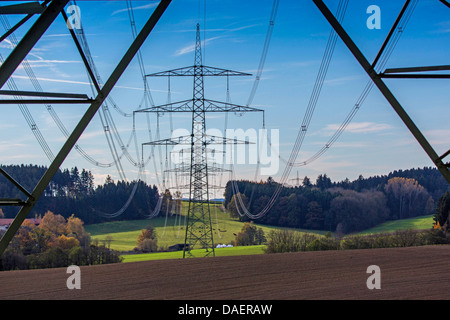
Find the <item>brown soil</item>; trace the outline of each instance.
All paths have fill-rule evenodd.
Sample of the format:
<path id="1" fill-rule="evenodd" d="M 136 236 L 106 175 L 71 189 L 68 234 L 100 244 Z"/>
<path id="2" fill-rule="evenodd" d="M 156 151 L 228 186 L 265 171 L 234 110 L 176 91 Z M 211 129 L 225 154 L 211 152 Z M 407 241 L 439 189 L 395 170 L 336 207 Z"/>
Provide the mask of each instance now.
<path id="1" fill-rule="evenodd" d="M 256 300 L 339 299 L 449 299 L 450 287 L 450 245 L 405 248 L 310 252 L 244 256 L 152 261 L 81 267 L 81 290 L 68 290 L 65 283 L 69 276 L 66 272 L 66 268 L 0 272 L 0 300 L 11 299 L 100 299 L 104 300 L 115 299 L 173 299 L 182 300 L 189 299 L 202 300 L 206 299 L 223 300 L 235 299 Z M 369 290 L 365 284 L 370 274 L 366 273 L 369 265 L 378 265 L 381 270 L 381 289 Z"/>

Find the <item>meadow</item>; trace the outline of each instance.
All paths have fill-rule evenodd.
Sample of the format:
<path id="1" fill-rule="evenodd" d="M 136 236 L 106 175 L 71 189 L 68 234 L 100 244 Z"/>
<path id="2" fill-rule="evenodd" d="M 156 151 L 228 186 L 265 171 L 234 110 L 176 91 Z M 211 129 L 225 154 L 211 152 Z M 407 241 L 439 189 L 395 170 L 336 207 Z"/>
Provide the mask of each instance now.
<path id="1" fill-rule="evenodd" d="M 187 206 L 184 202 L 181 214 L 162 216 L 151 219 L 120 221 L 107 222 L 85 226 L 86 231 L 90 233 L 93 240 L 106 245 L 115 250 L 122 252 L 123 262 L 127 262 L 166 259 L 182 259 L 183 251 L 150 253 L 144 254 L 132 251 L 136 246 L 137 239 L 142 230 L 149 225 L 155 228 L 158 241 L 158 249 L 164 251 L 171 245 L 184 243 Z M 223 208 L 221 204 L 215 204 L 210 207 L 213 226 L 213 234 L 215 246 L 219 244 L 232 244 L 236 234 L 242 229 L 243 223 L 237 219 L 233 219 Z M 406 219 L 385 222 L 375 227 L 352 235 L 363 235 L 394 232 L 398 230 L 415 229 L 430 229 L 433 224 L 433 216 L 429 215 Z M 254 246 L 215 248 L 215 256 L 247 255 L 263 254 L 265 245 Z M 284 229 L 279 227 L 255 224 L 257 227 L 262 229 L 267 236 L 271 230 Z M 294 231 L 325 235 L 325 231 L 293 229 Z M 196 251 L 201 249 L 191 251 L 196 257 Z"/>
<path id="2" fill-rule="evenodd" d="M 184 203 L 183 209 L 180 215 L 172 215 L 168 214 L 167 216 L 141 220 L 116 221 L 90 225 L 85 226 L 86 231 L 90 233 L 93 240 L 98 240 L 100 243 L 105 242 L 109 239 L 107 243 L 111 249 L 128 252 L 133 250 L 136 246 L 137 239 L 142 229 L 144 229 L 149 225 L 155 228 L 158 242 L 158 248 L 167 248 L 172 245 L 180 243 L 184 243 L 185 234 L 186 206 Z M 215 245 L 222 244 L 231 244 L 235 237 L 242 229 L 243 223 L 235 219 L 231 218 L 229 214 L 223 210 L 220 204 L 211 205 L 211 216 L 212 220 L 214 241 Z M 267 226 L 254 223 L 257 227 L 262 229 L 266 235 L 272 230 L 282 229 L 279 227 Z M 324 235 L 326 231 L 304 230 L 296 229 L 297 231 L 314 233 Z"/>
<path id="3" fill-rule="evenodd" d="M 389 221 L 383 223 L 379 225 L 356 234 L 360 235 L 364 235 L 380 233 L 389 233 L 394 232 L 400 230 L 408 230 L 406 229 L 418 230 L 431 229 L 434 223 L 433 215 L 428 215 L 424 216 L 420 216 L 412 218 Z"/>
<path id="4" fill-rule="evenodd" d="M 122 255 L 123 259 L 123 262 L 150 261 L 148 260 L 176 259 L 180 259 L 184 256 L 182 251 L 176 251 L 174 252 L 162 252 L 142 254 L 126 254 Z M 264 252 L 265 245 L 258 245 L 254 246 L 227 247 L 223 248 L 215 248 L 215 257 L 224 256 L 237 256 L 248 255 L 263 254 Z M 204 255 L 204 250 L 200 249 L 193 249 L 192 252 L 193 256 L 200 256 Z"/>

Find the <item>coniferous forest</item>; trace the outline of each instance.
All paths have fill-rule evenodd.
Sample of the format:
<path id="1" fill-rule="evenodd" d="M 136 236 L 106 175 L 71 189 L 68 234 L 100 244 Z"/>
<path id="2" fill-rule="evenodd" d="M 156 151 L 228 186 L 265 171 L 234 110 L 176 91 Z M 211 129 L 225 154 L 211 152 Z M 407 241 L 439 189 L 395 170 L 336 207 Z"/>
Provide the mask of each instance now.
<path id="1" fill-rule="evenodd" d="M 48 210 L 60 215 L 67 219 L 73 214 L 87 224 L 97 223 L 105 221 L 120 220 L 143 219 L 151 213 L 158 203 L 158 190 L 156 186 L 150 186 L 141 181 L 125 182 L 121 181 L 115 182 L 109 175 L 102 185 L 95 186 L 92 173 L 84 169 L 80 170 L 75 167 L 70 169 L 59 170 L 45 192 L 38 201 L 29 217 L 43 216 Z M 12 165 L 1 167 L 30 192 L 47 169 L 42 166 L 30 165 Z M 0 198 L 19 198 L 24 199 L 24 195 L 10 182 L 1 175 L 0 180 Z M 1 207 L 5 218 L 14 218 L 18 211 L 17 207 L 6 207 Z M 135 192 L 131 201 L 121 215 L 115 214 L 123 208 L 136 186 Z M 111 219 L 111 215 L 116 216 Z"/>

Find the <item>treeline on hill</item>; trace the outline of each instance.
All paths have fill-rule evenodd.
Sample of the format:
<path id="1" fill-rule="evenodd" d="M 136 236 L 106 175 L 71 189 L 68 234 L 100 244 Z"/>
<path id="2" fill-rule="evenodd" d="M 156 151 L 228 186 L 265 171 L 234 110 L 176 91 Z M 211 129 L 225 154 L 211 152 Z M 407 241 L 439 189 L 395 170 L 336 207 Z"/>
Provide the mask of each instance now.
<path id="1" fill-rule="evenodd" d="M 448 184 L 437 169 L 430 168 L 416 169 L 395 171 L 383 176 L 364 178 L 360 176 L 354 181 L 346 180 L 334 183 L 326 174 L 319 175 L 314 184 L 309 177 L 304 177 L 301 186 L 283 188 L 275 203 L 265 216 L 259 219 L 257 223 L 287 227 L 322 230 L 346 234 L 370 228 L 385 221 L 415 217 L 416 216 L 434 214 L 439 199 L 449 188 Z M 267 181 L 258 183 L 246 181 L 229 181 L 226 186 L 225 195 L 225 206 L 231 214 L 243 221 L 249 220 L 240 207 L 240 201 L 233 192 L 233 182 L 238 188 L 242 201 L 251 213 L 256 214 L 262 210 L 270 200 L 278 185 L 270 176 Z"/>
<path id="2" fill-rule="evenodd" d="M 156 206 L 159 197 L 157 187 L 148 185 L 141 181 L 125 182 L 121 181 L 115 182 L 108 176 L 103 185 L 94 186 L 94 179 L 92 173 L 84 169 L 80 170 L 76 167 L 70 169 L 58 170 L 53 179 L 30 213 L 29 217 L 42 216 L 48 211 L 56 212 L 67 219 L 73 214 L 87 224 L 98 223 L 104 221 L 142 219 L 149 215 Z M 31 192 L 47 168 L 43 166 L 31 165 L 10 165 L 1 167 L 25 188 Z M 0 198 L 16 198 L 25 199 L 24 195 L 9 181 L 0 174 Z M 135 186 L 136 190 L 129 205 L 123 213 L 113 218 L 106 218 L 105 215 L 110 215 L 119 211 L 127 202 Z M 17 207 L 6 207 L 1 207 L 5 218 L 14 218 L 18 211 Z"/>
<path id="3" fill-rule="evenodd" d="M 265 253 L 272 253 L 325 250 L 367 249 L 376 248 L 389 248 L 444 244 L 450 244 L 450 191 L 447 191 L 438 201 L 433 219 L 434 221 L 433 227 L 423 230 L 398 230 L 394 232 L 369 234 L 365 235 L 352 235 L 342 236 L 337 233 L 332 237 L 330 231 L 323 236 L 302 232 L 296 232 L 291 229 L 272 230 L 267 237 L 266 242 Z"/>

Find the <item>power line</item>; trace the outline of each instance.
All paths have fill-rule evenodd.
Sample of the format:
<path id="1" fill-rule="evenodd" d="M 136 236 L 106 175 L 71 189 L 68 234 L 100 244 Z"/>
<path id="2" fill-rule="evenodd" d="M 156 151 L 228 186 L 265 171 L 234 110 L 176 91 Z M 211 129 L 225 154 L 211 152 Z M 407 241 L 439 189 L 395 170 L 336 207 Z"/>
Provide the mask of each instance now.
<path id="1" fill-rule="evenodd" d="M 294 163 L 302 144 L 317 103 L 323 84 L 334 50 L 337 38 L 337 35 L 332 28 L 330 33 L 326 47 L 319 70 L 307 108 L 293 148 L 290 155 L 288 163 L 285 167 L 284 171 L 275 191 L 267 204 L 259 213 L 255 214 L 250 213 L 243 202 L 239 190 L 237 183 L 233 179 L 232 184 L 232 189 L 235 195 L 237 196 L 239 204 L 236 206 L 239 214 L 243 215 L 238 207 L 240 205 L 245 215 L 252 219 L 258 219 L 264 216 L 271 208 L 277 199 L 281 191 L 289 176 L 292 167 L 289 163 Z M 338 20 L 342 22 L 348 5 L 348 0 L 340 0 L 337 12 Z"/>
<path id="2" fill-rule="evenodd" d="M 323 147 L 311 157 L 305 161 L 301 162 L 297 162 L 287 161 L 283 159 L 286 164 L 285 172 L 287 171 L 286 168 L 294 166 L 304 166 L 316 160 L 328 150 L 344 131 L 362 105 L 373 86 L 373 82 L 369 81 L 352 109 L 344 121 L 335 133 Z M 417 0 L 407 9 L 407 10 L 400 23 L 393 38 L 389 44 L 387 50 L 384 52 L 379 64 L 377 67 L 381 69 L 385 66 L 410 18 L 417 4 Z M 285 182 L 287 176 L 283 174 L 281 181 L 266 207 L 259 213 L 255 215 L 250 213 L 245 206 L 240 195 L 238 186 L 233 179 L 232 192 L 237 195 L 240 204 L 245 214 L 251 218 L 256 219 L 262 217 L 270 208 L 274 203 L 279 193 Z M 306 121 L 302 122 L 301 130 L 306 133 L 309 122 L 308 118 L 312 117 L 312 112 L 309 114 L 307 109 L 306 115 Z M 313 90 L 313 99 L 309 101 L 316 101 L 320 93 L 319 89 L 315 94 Z M 331 41 L 333 49 L 331 50 L 331 56 L 336 42 L 337 36 L 335 33 L 335 39 Z M 240 215 L 244 215 L 240 211 L 238 206 L 236 206 Z M 295 145 L 290 159 L 292 159 L 292 154 L 297 148 Z M 315 83 L 323 83 L 322 79 Z M 327 47 L 325 55 L 327 55 L 328 49 L 328 43 Z M 303 141 L 303 136 L 301 139 L 296 141 Z M 318 79 L 322 78 L 318 74 Z M 346 9 L 347 4 L 345 4 Z"/>
<path id="3" fill-rule="evenodd" d="M 363 91 L 345 119 L 336 131 L 325 145 L 311 157 L 304 161 L 293 163 L 292 166 L 305 166 L 318 159 L 334 144 L 345 130 L 356 114 L 361 108 L 368 95 L 373 87 L 373 81 L 369 80 Z M 376 65 L 377 70 L 383 70 L 389 59 L 413 13 L 418 2 L 419 1 L 415 0 L 407 9 L 399 24 L 395 29 L 395 32 L 383 53 L 379 61 Z"/>
<path id="4" fill-rule="evenodd" d="M 14 95 L 14 99 L 16 99 L 20 110 L 31 130 L 45 154 L 51 163 L 55 157 L 53 153 L 47 143 L 29 110 L 26 104 L 20 102 L 22 99 L 22 97 Z M 7 84 L 10 90 L 19 91 L 12 77 L 7 80 Z M 4 61 L 3 57 L 0 53 L 0 62 L 3 63 Z"/>

